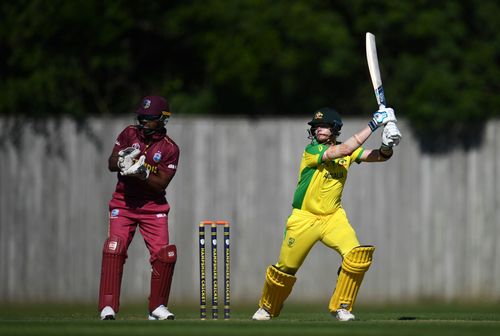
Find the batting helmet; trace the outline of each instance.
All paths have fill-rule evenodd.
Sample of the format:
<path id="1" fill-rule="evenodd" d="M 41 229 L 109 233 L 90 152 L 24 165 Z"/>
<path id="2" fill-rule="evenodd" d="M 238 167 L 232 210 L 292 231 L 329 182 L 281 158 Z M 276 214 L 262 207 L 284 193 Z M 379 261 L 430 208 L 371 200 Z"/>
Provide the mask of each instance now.
<path id="1" fill-rule="evenodd" d="M 313 129 L 321 125 L 326 125 L 330 127 L 333 135 L 339 135 L 343 124 L 339 113 L 333 109 L 328 107 L 324 107 L 317 110 L 314 114 L 312 120 L 308 123 L 311 127 Z"/>

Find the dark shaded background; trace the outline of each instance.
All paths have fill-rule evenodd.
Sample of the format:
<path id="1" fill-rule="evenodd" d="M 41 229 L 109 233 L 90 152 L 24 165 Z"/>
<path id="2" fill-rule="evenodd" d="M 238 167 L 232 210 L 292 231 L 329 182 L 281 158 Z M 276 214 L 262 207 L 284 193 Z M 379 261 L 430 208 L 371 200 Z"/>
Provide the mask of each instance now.
<path id="1" fill-rule="evenodd" d="M 19 0 L 0 3 L 0 115 L 41 119 L 48 117 L 70 116 L 79 120 L 98 115 L 121 115 L 132 112 L 142 96 L 152 93 L 168 96 L 173 112 L 182 115 L 211 115 L 265 117 L 311 115 L 316 108 L 328 105 L 337 109 L 345 116 L 369 116 L 376 107 L 365 58 L 364 40 L 367 30 L 375 34 L 387 100 L 401 118 L 408 120 L 426 150 L 439 151 L 458 145 L 468 146 L 480 142 L 484 121 L 499 116 L 500 40 L 500 3 L 494 0 L 430 1 L 337 0 L 333 1 L 292 1 L 226 0 L 184 1 Z"/>

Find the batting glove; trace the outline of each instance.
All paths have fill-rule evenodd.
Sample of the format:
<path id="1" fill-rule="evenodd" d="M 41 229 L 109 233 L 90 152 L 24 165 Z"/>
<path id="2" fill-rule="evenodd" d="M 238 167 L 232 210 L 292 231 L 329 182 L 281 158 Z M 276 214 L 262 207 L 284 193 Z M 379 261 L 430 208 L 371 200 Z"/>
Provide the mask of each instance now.
<path id="1" fill-rule="evenodd" d="M 398 145 L 399 144 L 402 137 L 402 136 L 398 128 L 394 122 L 389 122 L 384 128 L 382 134 L 382 143 L 383 145 L 391 148 Z"/>
<path id="2" fill-rule="evenodd" d="M 390 122 L 396 122 L 397 120 L 393 109 L 389 107 L 385 107 L 380 109 L 373 114 L 373 119 L 369 122 L 369 126 L 373 133 L 378 127 L 385 125 Z"/>

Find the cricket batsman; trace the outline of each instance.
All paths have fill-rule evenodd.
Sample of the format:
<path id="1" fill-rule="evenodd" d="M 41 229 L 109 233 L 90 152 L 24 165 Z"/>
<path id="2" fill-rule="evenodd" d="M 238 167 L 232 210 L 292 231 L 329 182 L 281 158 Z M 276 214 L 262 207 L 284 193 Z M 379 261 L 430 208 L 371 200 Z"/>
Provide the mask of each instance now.
<path id="1" fill-rule="evenodd" d="M 176 173 L 180 151 L 176 143 L 167 135 L 166 124 L 170 116 L 169 104 L 164 97 L 152 95 L 143 98 L 136 112 L 137 123 L 127 127 L 118 135 L 108 162 L 108 167 L 111 172 L 116 172 L 118 179 L 115 190 L 109 203 L 109 224 L 108 235 L 103 248 L 98 309 L 102 320 L 114 320 L 119 310 L 120 290 L 124 266 L 128 248 L 138 227 L 143 237 L 150 255 L 151 275 L 148 315 L 148 320 L 174 320 L 174 315 L 167 307 L 172 279 L 177 256 L 176 246 L 169 243 L 168 217 L 170 206 L 165 197 L 165 190 Z"/>
<path id="2" fill-rule="evenodd" d="M 337 282 L 329 303 L 329 311 L 340 321 L 355 320 L 352 310 L 364 275 L 370 266 L 375 247 L 368 245 L 360 245 L 357 236 L 346 215 L 341 203 L 342 192 L 347 178 L 348 171 L 352 163 L 371 162 L 382 162 L 390 159 L 393 154 L 393 147 L 399 144 L 401 135 L 395 124 L 396 120 L 393 108 L 383 108 L 375 112 L 367 126 L 343 142 L 337 141 L 343 124 L 340 116 L 333 108 L 321 108 L 314 113 L 310 123 L 309 136 L 311 143 L 307 145 L 303 153 L 298 180 L 292 203 L 293 210 L 287 221 L 285 234 L 282 244 L 279 258 L 277 263 L 268 267 L 266 271 L 264 286 L 258 309 L 253 316 L 253 320 L 269 320 L 279 315 L 285 301 L 291 292 L 296 279 L 295 275 L 315 243 L 319 241 L 338 252 L 343 259 L 339 272 Z M 383 126 L 382 143 L 379 149 L 366 149 L 361 147 L 374 131 Z"/>

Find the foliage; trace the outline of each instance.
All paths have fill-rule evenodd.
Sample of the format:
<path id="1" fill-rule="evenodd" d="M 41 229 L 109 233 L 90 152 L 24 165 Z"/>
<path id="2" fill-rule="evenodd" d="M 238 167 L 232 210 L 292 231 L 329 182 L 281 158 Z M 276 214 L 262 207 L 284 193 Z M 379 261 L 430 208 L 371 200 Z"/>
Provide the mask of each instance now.
<path id="1" fill-rule="evenodd" d="M 0 3 L 0 42 L 0 114 L 36 117 L 69 115 L 78 119 L 93 115 L 130 113 L 142 95 L 155 93 L 167 96 L 175 112 L 186 114 L 208 114 L 274 116 L 309 115 L 319 106 L 334 106 L 344 115 L 368 115 L 375 106 L 364 54 L 364 33 L 369 30 L 376 35 L 383 79 L 389 104 L 395 107 L 398 115 L 410 121 L 416 133 L 423 139 L 440 134 L 447 137 L 459 138 L 471 132 L 471 128 L 480 131 L 483 121 L 499 115 L 500 40 L 498 15 L 500 4 L 493 0 L 475 1 L 471 0 L 438 2 L 426 0 L 406 1 L 363 0 L 345 1 L 300 0 L 175 1 L 20 0 Z"/>

